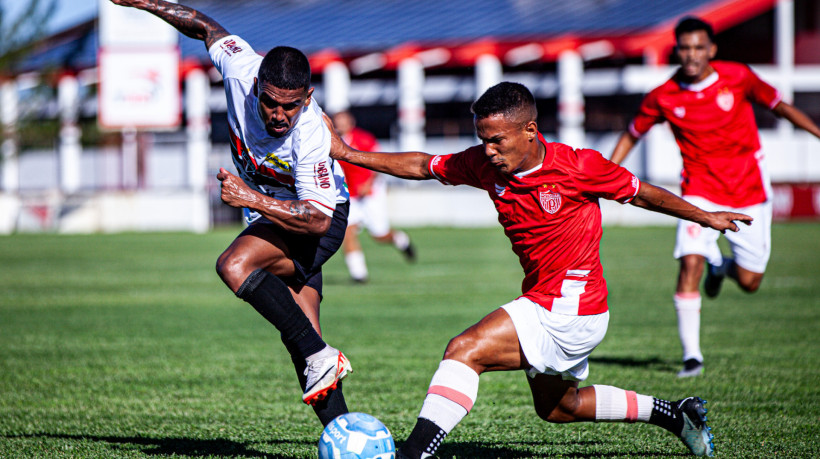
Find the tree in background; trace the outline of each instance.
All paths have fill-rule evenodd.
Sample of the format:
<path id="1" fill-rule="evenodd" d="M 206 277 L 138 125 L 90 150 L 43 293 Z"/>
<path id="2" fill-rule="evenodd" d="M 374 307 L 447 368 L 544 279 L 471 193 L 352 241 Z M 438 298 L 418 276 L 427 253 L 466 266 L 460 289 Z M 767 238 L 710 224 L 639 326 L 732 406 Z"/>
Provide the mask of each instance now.
<path id="1" fill-rule="evenodd" d="M 57 6 L 57 0 L 28 0 L 23 10 L 14 17 L 10 17 L 7 6 L 0 2 L 0 73 L 8 73 L 18 61 L 31 49 L 30 45 L 45 35 L 49 21 L 53 16 Z"/>

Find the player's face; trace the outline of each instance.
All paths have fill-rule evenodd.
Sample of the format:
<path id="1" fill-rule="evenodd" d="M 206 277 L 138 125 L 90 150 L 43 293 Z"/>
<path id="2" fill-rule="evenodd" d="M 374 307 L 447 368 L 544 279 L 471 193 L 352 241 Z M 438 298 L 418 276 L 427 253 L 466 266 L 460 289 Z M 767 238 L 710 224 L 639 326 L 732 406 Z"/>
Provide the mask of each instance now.
<path id="1" fill-rule="evenodd" d="M 539 144 L 537 140 L 537 126 L 535 122 L 523 123 L 519 121 L 509 120 L 501 114 L 497 114 L 484 118 L 475 118 L 475 126 L 477 135 L 484 145 L 485 154 L 493 166 L 503 173 L 512 175 L 517 172 L 524 171 L 536 167 L 540 158 L 538 154 Z"/>
<path id="2" fill-rule="evenodd" d="M 271 84 L 256 80 L 254 87 L 254 93 L 258 98 L 259 102 L 257 106 L 259 115 L 264 123 L 267 134 L 273 137 L 280 138 L 286 136 L 297 123 L 303 108 L 310 104 L 313 88 L 307 90 L 301 89 L 284 89 L 276 87 Z"/>
<path id="3" fill-rule="evenodd" d="M 679 36 L 677 43 L 676 52 L 680 61 L 683 74 L 685 78 L 692 82 L 697 82 L 707 77 L 711 72 L 711 68 L 708 62 L 715 56 L 717 48 L 715 44 L 711 42 L 706 31 L 700 30 L 684 33 Z"/>

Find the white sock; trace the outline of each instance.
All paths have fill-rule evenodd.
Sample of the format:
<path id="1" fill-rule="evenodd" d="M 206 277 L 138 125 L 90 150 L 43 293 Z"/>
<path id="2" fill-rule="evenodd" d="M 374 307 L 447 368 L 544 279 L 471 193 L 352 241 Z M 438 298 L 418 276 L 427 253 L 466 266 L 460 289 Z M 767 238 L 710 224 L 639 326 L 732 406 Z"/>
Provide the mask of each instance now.
<path id="1" fill-rule="evenodd" d="M 352 278 L 358 280 L 365 280 L 368 276 L 368 270 L 366 264 L 365 256 L 363 252 L 359 250 L 351 252 L 345 254 L 345 262 Z"/>
<path id="2" fill-rule="evenodd" d="M 400 230 L 393 230 L 393 244 L 397 249 L 401 250 L 405 250 L 409 246 L 410 242 L 409 236 L 404 232 Z"/>
<path id="3" fill-rule="evenodd" d="M 695 359 L 702 362 L 703 358 L 699 344 L 701 311 L 701 295 L 697 292 L 689 293 L 676 293 L 674 297 L 674 303 L 678 319 L 678 326 L 681 343 L 683 351 L 683 360 Z"/>
<path id="4" fill-rule="evenodd" d="M 626 391 L 616 387 L 605 385 L 592 385 L 595 390 L 596 402 L 596 406 L 595 421 L 605 421 L 648 422 L 653 408 L 653 397 L 644 395 L 638 394 L 633 391 Z"/>
<path id="5" fill-rule="evenodd" d="M 306 356 L 306 361 L 310 361 L 327 358 L 329 357 L 338 355 L 338 350 L 330 346 L 331 345 L 326 345 L 323 349 L 307 357 Z"/>
<path id="6" fill-rule="evenodd" d="M 418 417 L 430 420 L 448 434 L 470 411 L 477 397 L 479 376 L 475 371 L 463 363 L 453 360 L 443 360 L 431 381 L 428 392 Z"/>

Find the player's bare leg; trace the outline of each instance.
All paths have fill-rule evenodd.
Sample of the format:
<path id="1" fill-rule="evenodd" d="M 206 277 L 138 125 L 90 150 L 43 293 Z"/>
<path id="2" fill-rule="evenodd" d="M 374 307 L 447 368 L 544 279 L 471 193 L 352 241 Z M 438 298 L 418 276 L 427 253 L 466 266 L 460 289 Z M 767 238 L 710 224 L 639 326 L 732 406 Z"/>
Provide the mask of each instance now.
<path id="1" fill-rule="evenodd" d="M 703 357 L 700 347 L 700 336 L 701 308 L 702 300 L 699 287 L 700 280 L 704 272 L 706 263 L 704 257 L 700 255 L 686 255 L 680 258 L 680 268 L 674 301 L 678 322 L 678 328 L 683 354 L 683 369 L 678 373 L 678 377 L 688 377 L 700 375 L 703 371 Z"/>
<path id="2" fill-rule="evenodd" d="M 225 283 L 236 295 L 252 305 L 256 310 L 280 331 L 282 340 L 292 357 L 299 372 L 300 362 L 304 361 L 308 371 L 303 399 L 307 404 L 313 404 L 326 397 L 351 370 L 350 364 L 342 353 L 326 344 L 318 333 L 318 293 L 311 294 L 305 290 L 303 301 L 307 315 L 284 280 L 294 275 L 295 268 L 287 246 L 272 228 L 264 224 L 253 224 L 244 230 L 223 253 L 217 261 L 217 272 Z"/>
<path id="3" fill-rule="evenodd" d="M 511 370 L 522 369 L 528 366 L 521 350 L 513 323 L 507 312 L 499 308 L 486 316 L 480 321 L 450 341 L 445 352 L 444 357 L 432 379 L 415 427 L 399 451 L 398 458 L 423 458 L 432 455 L 446 436 L 470 411 L 476 399 L 478 390 L 479 375 L 486 371 Z"/>
<path id="4" fill-rule="evenodd" d="M 562 380 L 561 376 L 539 374 L 534 377 L 528 377 L 536 413 L 547 422 L 562 423 L 591 421 L 598 422 L 645 422 L 664 428 L 680 438 L 693 454 L 699 456 L 711 456 L 714 452 L 711 430 L 706 424 L 706 411 L 703 407 L 704 401 L 697 397 L 690 397 L 674 402 L 668 401 L 607 385 L 594 385 L 578 389 L 578 382 Z"/>
<path id="5" fill-rule="evenodd" d="M 402 253 L 407 261 L 411 262 L 415 261 L 416 257 L 415 248 L 407 234 L 403 231 L 390 229 L 387 234 L 379 236 L 373 236 L 374 240 L 380 243 L 393 245 L 398 250 Z"/>
<path id="6" fill-rule="evenodd" d="M 368 278 L 368 271 L 365 256 L 358 238 L 359 226 L 351 223 L 346 229 L 343 244 L 343 250 L 345 258 L 345 262 L 352 280 L 359 283 L 367 282 Z"/>

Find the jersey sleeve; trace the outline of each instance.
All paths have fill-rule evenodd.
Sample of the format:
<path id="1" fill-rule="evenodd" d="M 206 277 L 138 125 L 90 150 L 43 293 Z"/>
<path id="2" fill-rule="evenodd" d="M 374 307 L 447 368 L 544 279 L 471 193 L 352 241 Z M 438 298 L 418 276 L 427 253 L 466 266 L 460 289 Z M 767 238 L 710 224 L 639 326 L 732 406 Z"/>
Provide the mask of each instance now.
<path id="1" fill-rule="evenodd" d="M 333 168 L 333 160 L 329 157 L 331 142 L 330 132 L 324 123 L 313 120 L 300 129 L 300 138 L 293 143 L 298 145 L 298 151 L 294 167 L 294 176 L 297 199 L 309 202 L 326 215 L 332 216 L 335 209 L 337 192 Z M 303 113 L 303 117 L 309 113 Z"/>
<path id="2" fill-rule="evenodd" d="M 256 53 L 248 43 L 237 35 L 229 35 L 219 40 L 209 48 L 209 55 L 214 65 L 225 80 L 234 79 L 253 80 L 257 73 L 263 57 Z"/>
<path id="3" fill-rule="evenodd" d="M 473 147 L 462 152 L 452 154 L 432 156 L 428 164 L 428 170 L 437 180 L 446 185 L 468 185 L 478 188 L 482 188 L 478 175 L 478 169 L 480 166 L 480 158 L 477 154 L 482 154 L 482 147 Z"/>
<path id="4" fill-rule="evenodd" d="M 775 88 L 764 81 L 747 66 L 744 66 L 746 70 L 745 80 L 746 96 L 757 103 L 772 109 L 782 100 L 781 93 Z"/>
<path id="5" fill-rule="evenodd" d="M 648 132 L 653 125 L 666 121 L 662 114 L 658 101 L 659 90 L 657 89 L 650 92 L 643 100 L 636 115 L 631 122 L 628 128 L 630 134 L 636 138 L 640 138 Z"/>
<path id="6" fill-rule="evenodd" d="M 623 204 L 630 202 L 638 194 L 640 187 L 640 180 L 628 170 L 604 158 L 599 152 L 589 149 L 576 150 L 578 170 L 575 175 L 579 188 L 588 193 L 601 198 L 618 201 Z"/>

